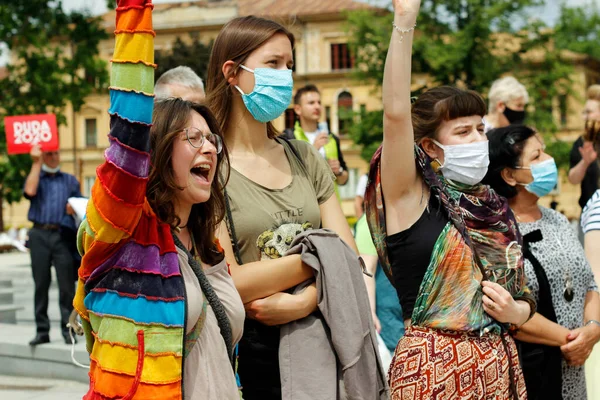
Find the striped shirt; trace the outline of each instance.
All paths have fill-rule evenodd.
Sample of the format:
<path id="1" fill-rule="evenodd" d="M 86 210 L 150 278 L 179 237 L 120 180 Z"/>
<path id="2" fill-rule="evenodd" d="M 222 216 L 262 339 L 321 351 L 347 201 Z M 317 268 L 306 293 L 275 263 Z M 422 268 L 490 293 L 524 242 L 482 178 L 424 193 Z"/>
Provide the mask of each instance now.
<path id="1" fill-rule="evenodd" d="M 55 174 L 49 174 L 43 171 L 41 171 L 36 195 L 32 197 L 25 193 L 24 197 L 31 201 L 28 218 L 32 223 L 59 225 L 76 231 L 75 221 L 71 216 L 66 214 L 66 205 L 69 197 L 82 197 L 79 183 L 73 175 L 67 173 L 59 172 Z"/>
<path id="2" fill-rule="evenodd" d="M 587 203 L 583 210 L 581 218 L 581 225 L 584 233 L 586 233 L 595 230 L 600 230 L 600 189 L 595 192 Z"/>

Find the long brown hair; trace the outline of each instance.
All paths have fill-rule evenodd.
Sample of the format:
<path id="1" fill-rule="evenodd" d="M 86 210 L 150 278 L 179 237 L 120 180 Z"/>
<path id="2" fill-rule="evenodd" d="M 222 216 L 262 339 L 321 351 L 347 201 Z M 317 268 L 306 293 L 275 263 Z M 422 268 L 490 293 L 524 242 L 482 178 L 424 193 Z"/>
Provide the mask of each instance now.
<path id="1" fill-rule="evenodd" d="M 152 121 L 153 125 L 150 132 L 151 150 L 151 168 L 147 190 L 147 198 L 150 205 L 160 220 L 174 227 L 179 226 L 181 222 L 174 209 L 174 202 L 176 193 L 184 189 L 176 184 L 172 162 L 173 143 L 179 138 L 183 130 L 189 126 L 192 111 L 198 112 L 206 121 L 212 133 L 222 136 L 219 126 L 214 116 L 206 106 L 176 98 L 155 101 Z M 228 168 L 228 155 L 225 145 L 222 151 L 217 156 L 216 175 L 211 185 L 211 196 L 206 202 L 193 205 L 187 225 L 189 231 L 193 234 L 199 254 L 203 262 L 213 265 L 221 261 L 224 256 L 218 249 L 214 241 L 216 229 L 223 219 L 225 214 L 225 202 L 223 192 L 228 176 L 228 171 L 221 171 L 221 167 Z"/>
<path id="2" fill-rule="evenodd" d="M 414 139 L 416 143 L 420 143 L 422 139 L 427 137 L 434 138 L 442 122 L 452 120 L 458 118 L 478 115 L 483 118 L 486 113 L 486 106 L 484 100 L 477 92 L 469 90 L 465 90 L 450 86 L 442 86 L 431 89 L 420 95 L 412 106 L 412 122 L 414 133 Z"/>
<path id="3" fill-rule="evenodd" d="M 294 35 L 277 22 L 253 16 L 234 18 L 223 27 L 214 42 L 208 66 L 206 85 L 207 103 L 213 112 L 219 124 L 221 132 L 226 133 L 229 125 L 234 89 L 228 82 L 229 78 L 237 73 L 240 67 L 247 59 L 251 53 L 277 34 L 283 34 L 287 36 L 294 48 Z M 223 75 L 222 68 L 223 64 L 230 60 L 235 62 L 235 67 L 228 77 Z M 267 122 L 267 134 L 270 139 L 276 137 L 279 133 L 273 126 L 271 122 Z"/>

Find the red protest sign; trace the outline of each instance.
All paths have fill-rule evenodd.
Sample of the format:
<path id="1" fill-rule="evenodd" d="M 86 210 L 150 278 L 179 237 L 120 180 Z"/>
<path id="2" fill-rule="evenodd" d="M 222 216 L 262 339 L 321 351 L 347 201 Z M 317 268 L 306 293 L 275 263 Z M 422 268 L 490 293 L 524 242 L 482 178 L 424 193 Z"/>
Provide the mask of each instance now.
<path id="1" fill-rule="evenodd" d="M 59 149 L 58 132 L 55 114 L 38 114 L 34 115 L 11 116 L 4 119 L 8 154 L 18 154 L 29 153 L 31 149 L 34 145 L 39 145 L 43 151 L 54 151 Z"/>

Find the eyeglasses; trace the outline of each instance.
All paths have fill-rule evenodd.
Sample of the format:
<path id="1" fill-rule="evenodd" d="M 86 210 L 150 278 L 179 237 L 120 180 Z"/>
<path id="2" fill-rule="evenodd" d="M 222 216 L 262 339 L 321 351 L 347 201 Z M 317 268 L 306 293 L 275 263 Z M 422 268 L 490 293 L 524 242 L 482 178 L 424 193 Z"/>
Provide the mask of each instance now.
<path id="1" fill-rule="evenodd" d="M 222 139 L 219 135 L 212 133 L 205 134 L 197 128 L 193 127 L 190 127 L 183 130 L 186 134 L 186 137 L 191 146 L 195 148 L 201 148 L 204 144 L 207 139 L 215 148 L 217 154 L 221 154 L 223 147 L 223 143 Z"/>

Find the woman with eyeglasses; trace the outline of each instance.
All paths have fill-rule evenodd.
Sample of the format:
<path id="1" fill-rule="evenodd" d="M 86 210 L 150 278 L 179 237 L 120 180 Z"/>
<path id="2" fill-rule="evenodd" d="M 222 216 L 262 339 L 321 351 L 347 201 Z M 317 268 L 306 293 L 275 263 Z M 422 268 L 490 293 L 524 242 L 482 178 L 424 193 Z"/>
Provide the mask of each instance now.
<path id="1" fill-rule="evenodd" d="M 519 228 L 524 237 L 525 270 L 529 286 L 536 298 L 538 306 L 536 315 L 521 327 L 515 336 L 520 342 L 520 355 L 529 399 L 586 399 L 586 383 L 583 365 L 600 336 L 600 299 L 592 271 L 576 234 L 566 217 L 558 212 L 538 205 L 540 198 L 549 194 L 557 184 L 558 172 L 554 159 L 546 153 L 542 137 L 531 128 L 521 125 L 489 130 L 490 165 L 484 181 L 501 195 L 506 197 L 516 217 Z"/>
<path id="2" fill-rule="evenodd" d="M 216 120 L 206 107 L 179 99 L 169 99 L 153 103 L 153 40 L 151 19 L 152 1 L 119 0 L 117 11 L 116 44 L 111 72 L 110 145 L 105 154 L 105 161 L 97 170 L 97 177 L 87 209 L 87 217 L 79 230 L 79 248 L 83 256 L 74 306 L 81 317 L 90 356 L 90 388 L 84 399 L 240 399 L 235 377 L 233 348 L 242 335 L 244 316 L 243 305 L 231 278 L 223 252 L 214 234 L 225 213 L 222 182 L 216 177 L 228 174 L 220 169 L 227 157 Z"/>

